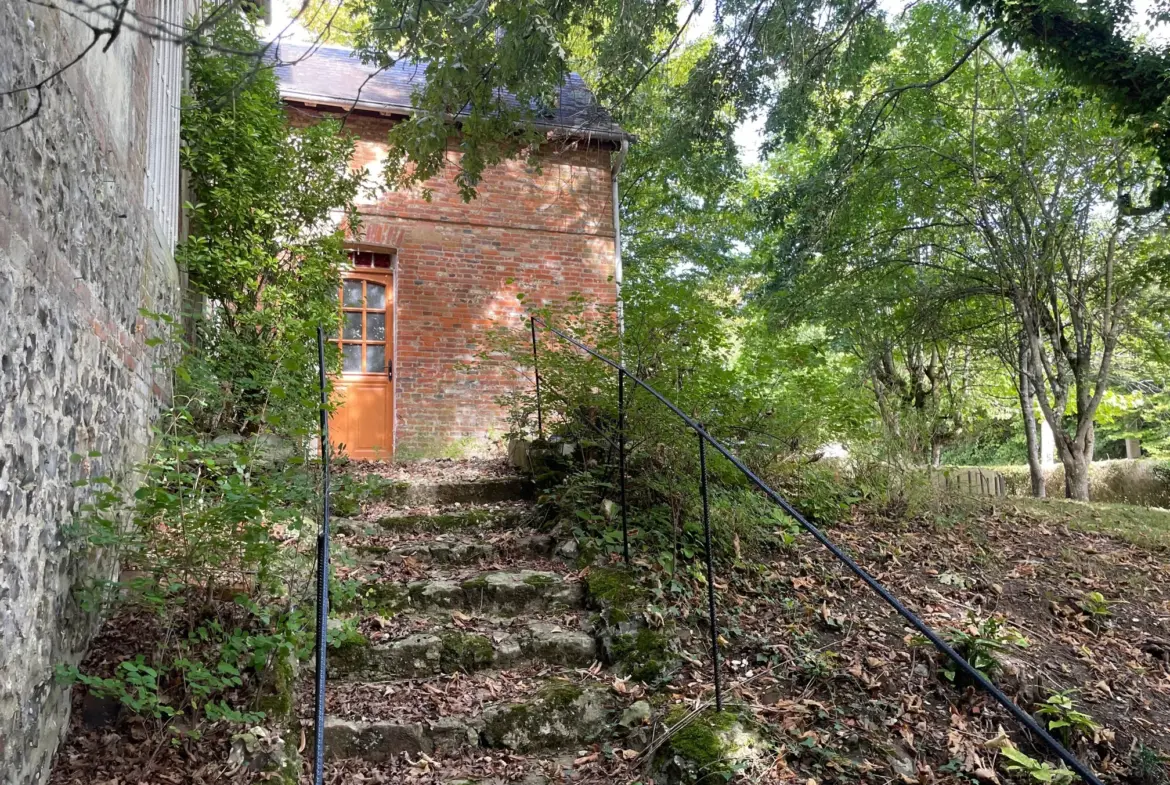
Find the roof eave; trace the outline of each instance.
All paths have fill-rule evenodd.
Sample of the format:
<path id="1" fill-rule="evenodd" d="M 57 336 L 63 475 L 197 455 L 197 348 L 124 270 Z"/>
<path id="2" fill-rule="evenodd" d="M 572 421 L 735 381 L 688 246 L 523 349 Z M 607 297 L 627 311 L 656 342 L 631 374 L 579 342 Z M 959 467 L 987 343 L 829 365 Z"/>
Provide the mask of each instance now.
<path id="1" fill-rule="evenodd" d="M 287 102 L 309 105 L 326 105 L 351 111 L 355 110 L 375 112 L 385 115 L 405 117 L 411 116 L 416 112 L 411 106 L 378 101 L 364 100 L 353 101 L 336 97 L 301 92 L 280 87 L 281 98 Z M 568 128 L 564 126 L 537 121 L 532 124 L 537 128 L 545 130 L 566 138 L 595 139 L 619 144 L 623 141 L 634 141 L 634 136 L 621 130 L 610 130 L 591 128 Z"/>

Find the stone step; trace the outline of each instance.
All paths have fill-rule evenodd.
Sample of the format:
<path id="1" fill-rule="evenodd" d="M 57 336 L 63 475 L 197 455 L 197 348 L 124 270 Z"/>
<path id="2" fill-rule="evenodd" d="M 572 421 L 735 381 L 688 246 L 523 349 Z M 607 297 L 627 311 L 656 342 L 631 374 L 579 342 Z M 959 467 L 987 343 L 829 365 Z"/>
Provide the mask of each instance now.
<path id="1" fill-rule="evenodd" d="M 535 484 L 529 479 L 517 476 L 513 477 L 495 477 L 482 479 L 445 482 L 416 482 L 387 484 L 380 493 L 385 501 L 400 506 L 417 506 L 437 504 L 483 504 L 499 502 L 533 500 L 536 494 Z"/>
<path id="2" fill-rule="evenodd" d="M 374 680 L 399 677 L 417 678 L 461 671 L 468 673 L 483 669 L 508 667 L 526 660 L 550 665 L 587 667 L 601 658 L 601 651 L 597 639 L 586 631 L 570 629 L 552 622 L 531 622 L 517 632 L 470 632 L 454 629 L 415 633 L 388 643 L 371 644 L 360 636 L 349 636 L 336 646 L 331 646 L 328 659 L 329 678 Z"/>
<path id="3" fill-rule="evenodd" d="M 373 613 L 396 613 L 408 608 L 465 610 L 475 612 L 493 612 L 505 615 L 583 608 L 585 596 L 584 585 L 553 572 L 534 570 L 488 571 L 463 580 L 440 579 L 415 581 L 410 583 L 373 579 L 345 592 L 334 590 L 332 608 L 341 612 L 360 610 Z"/>
<path id="4" fill-rule="evenodd" d="M 408 510 L 402 514 L 389 515 L 379 518 L 376 522 L 377 527 L 394 532 L 445 532 L 487 529 L 506 529 L 514 527 L 520 523 L 528 509 L 524 506 L 488 507 L 469 506 L 436 512 L 419 513 Z"/>
<path id="5" fill-rule="evenodd" d="M 358 758 L 373 762 L 383 762 L 402 754 L 446 755 L 477 747 L 501 749 L 522 753 L 573 747 L 599 739 L 607 728 L 606 694 L 598 688 L 582 688 L 567 681 L 549 682 L 535 697 L 527 701 L 490 706 L 477 715 L 466 717 L 443 717 L 420 722 L 354 721 L 333 716 L 327 717 L 325 728 L 326 755 L 331 759 Z"/>
<path id="6" fill-rule="evenodd" d="M 496 560 L 504 554 L 526 556 L 550 556 L 556 544 L 552 535 L 534 533 L 505 541 L 493 542 L 483 538 L 465 539 L 441 539 L 413 540 L 392 545 L 386 545 L 368 542 L 357 542 L 350 547 L 362 562 L 375 563 L 400 564 L 409 559 L 417 562 L 444 565 L 464 565 Z"/>
<path id="7" fill-rule="evenodd" d="M 584 584 L 565 580 L 563 576 L 553 572 L 533 570 L 485 572 L 463 581 L 441 580 L 417 581 L 407 586 L 410 604 L 425 608 L 462 609 L 481 612 L 489 610 L 508 615 L 516 615 L 522 613 L 584 607 Z"/>

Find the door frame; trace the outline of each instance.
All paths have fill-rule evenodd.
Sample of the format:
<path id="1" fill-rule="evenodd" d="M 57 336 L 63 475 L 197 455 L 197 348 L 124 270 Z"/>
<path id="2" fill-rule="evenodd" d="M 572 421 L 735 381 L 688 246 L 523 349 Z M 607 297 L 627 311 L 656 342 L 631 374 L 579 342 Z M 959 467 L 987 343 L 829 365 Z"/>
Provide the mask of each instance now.
<path id="1" fill-rule="evenodd" d="M 387 358 L 394 370 L 388 383 L 390 397 L 389 406 L 389 455 L 385 458 L 392 461 L 396 450 L 397 424 L 398 319 L 397 312 L 398 250 L 393 248 L 358 242 L 346 242 L 345 251 L 365 251 L 391 255 L 391 264 L 389 268 L 359 267 L 347 262 L 341 267 L 340 276 L 343 282 L 346 278 L 361 277 L 386 285 L 388 299 L 387 308 L 387 326 L 391 333 L 387 346 Z M 384 379 L 384 373 L 372 374 L 367 372 L 347 374 L 341 371 L 333 376 L 334 387 L 344 387 L 347 379 L 359 382 L 369 382 L 380 377 Z M 339 311 L 345 311 L 339 299 L 338 304 Z M 380 460 L 376 459 L 356 459 L 361 460 Z"/>

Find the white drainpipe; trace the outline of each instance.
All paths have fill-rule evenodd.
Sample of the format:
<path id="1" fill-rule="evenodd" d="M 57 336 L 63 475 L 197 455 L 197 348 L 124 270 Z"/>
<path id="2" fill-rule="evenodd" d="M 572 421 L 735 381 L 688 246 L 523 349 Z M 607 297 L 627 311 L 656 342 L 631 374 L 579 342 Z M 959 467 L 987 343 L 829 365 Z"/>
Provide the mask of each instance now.
<path id="1" fill-rule="evenodd" d="M 617 292 L 617 311 L 619 336 L 624 333 L 624 307 L 622 295 L 623 274 L 620 229 L 619 187 L 618 180 L 629 146 L 628 139 L 623 137 L 620 148 L 611 169 L 612 207 L 612 221 L 614 229 L 614 275 Z"/>

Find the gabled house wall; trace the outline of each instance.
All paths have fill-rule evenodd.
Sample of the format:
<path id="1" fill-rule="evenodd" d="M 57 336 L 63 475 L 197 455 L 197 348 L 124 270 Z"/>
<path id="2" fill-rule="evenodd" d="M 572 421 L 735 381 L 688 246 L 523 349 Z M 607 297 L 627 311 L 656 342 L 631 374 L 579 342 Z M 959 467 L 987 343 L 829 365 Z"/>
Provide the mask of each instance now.
<path id="1" fill-rule="evenodd" d="M 450 142 L 447 170 L 426 185 L 432 192 L 428 202 L 420 191 L 385 191 L 359 205 L 363 220 L 361 245 L 395 251 L 395 458 L 483 453 L 497 448 L 506 430 L 505 412 L 495 403 L 498 395 L 532 381 L 499 365 L 470 371 L 462 367 L 484 348 L 486 333 L 497 324 L 523 329 L 529 307 L 566 302 L 578 294 L 595 310 L 613 307 L 617 297 L 611 178 L 614 143 L 581 138 L 552 141 L 538 154 L 535 166 L 522 159 L 508 161 L 486 172 L 475 199 L 464 203 L 454 182 L 458 161 L 457 139 Z M 354 162 L 378 178 L 386 153 L 386 135 L 395 119 L 354 112 L 346 120 L 346 130 L 359 137 Z M 322 111 L 292 104 L 289 111 L 295 122 L 313 122 Z"/>

